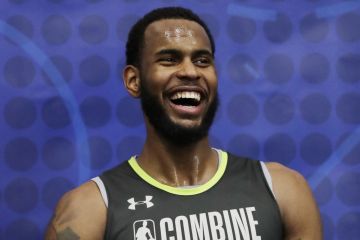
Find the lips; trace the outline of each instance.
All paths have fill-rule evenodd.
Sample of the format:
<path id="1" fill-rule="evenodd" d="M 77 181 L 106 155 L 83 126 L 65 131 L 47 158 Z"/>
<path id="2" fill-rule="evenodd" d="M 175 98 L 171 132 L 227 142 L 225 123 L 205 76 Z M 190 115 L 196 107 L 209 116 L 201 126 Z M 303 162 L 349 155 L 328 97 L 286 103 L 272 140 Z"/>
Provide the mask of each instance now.
<path id="1" fill-rule="evenodd" d="M 177 113 L 181 116 L 190 117 L 195 117 L 201 114 L 203 110 L 206 97 L 205 91 L 201 87 L 188 86 L 179 87 L 175 88 L 168 92 L 167 97 L 169 99 L 170 107 Z"/>

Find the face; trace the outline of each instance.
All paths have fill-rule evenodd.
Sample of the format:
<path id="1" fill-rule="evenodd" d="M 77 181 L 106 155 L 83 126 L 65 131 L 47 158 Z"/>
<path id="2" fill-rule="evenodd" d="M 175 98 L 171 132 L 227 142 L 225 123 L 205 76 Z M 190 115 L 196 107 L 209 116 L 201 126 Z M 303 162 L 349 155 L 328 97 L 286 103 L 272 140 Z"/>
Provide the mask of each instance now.
<path id="1" fill-rule="evenodd" d="M 142 106 L 146 116 L 150 123 L 163 137 L 177 144 L 189 144 L 199 140 L 206 136 L 213 120 L 217 107 L 217 78 L 211 48 L 210 42 L 205 31 L 200 25 L 193 21 L 172 19 L 153 22 L 146 30 L 145 34 L 140 73 L 141 85 L 141 98 Z"/>

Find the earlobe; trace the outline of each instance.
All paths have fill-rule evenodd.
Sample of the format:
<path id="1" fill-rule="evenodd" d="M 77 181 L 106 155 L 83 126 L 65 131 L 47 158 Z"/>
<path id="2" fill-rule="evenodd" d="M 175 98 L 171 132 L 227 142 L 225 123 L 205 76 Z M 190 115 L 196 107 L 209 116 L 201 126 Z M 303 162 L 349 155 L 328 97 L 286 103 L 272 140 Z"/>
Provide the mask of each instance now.
<path id="1" fill-rule="evenodd" d="M 132 65 L 126 65 L 123 71 L 123 79 L 124 85 L 127 90 L 131 96 L 136 97 L 136 98 L 140 96 L 141 91 L 140 90 L 140 76 L 138 68 Z"/>

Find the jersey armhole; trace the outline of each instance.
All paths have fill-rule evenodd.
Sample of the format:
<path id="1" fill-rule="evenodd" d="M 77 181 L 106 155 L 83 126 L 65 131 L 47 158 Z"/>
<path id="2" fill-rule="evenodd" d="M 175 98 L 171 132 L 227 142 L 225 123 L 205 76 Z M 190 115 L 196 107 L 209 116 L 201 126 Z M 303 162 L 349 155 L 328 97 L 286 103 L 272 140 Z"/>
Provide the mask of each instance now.
<path id="1" fill-rule="evenodd" d="M 103 200 L 106 207 L 107 209 L 108 207 L 108 198 L 106 190 L 103 182 L 100 177 L 95 177 L 91 179 L 94 183 L 95 182 L 101 194 Z"/>
<path id="2" fill-rule="evenodd" d="M 263 161 L 260 161 L 261 166 L 264 176 L 273 196 L 275 199 L 275 200 L 277 199 L 275 194 L 274 193 L 273 189 L 272 178 L 268 169 L 266 165 Z"/>

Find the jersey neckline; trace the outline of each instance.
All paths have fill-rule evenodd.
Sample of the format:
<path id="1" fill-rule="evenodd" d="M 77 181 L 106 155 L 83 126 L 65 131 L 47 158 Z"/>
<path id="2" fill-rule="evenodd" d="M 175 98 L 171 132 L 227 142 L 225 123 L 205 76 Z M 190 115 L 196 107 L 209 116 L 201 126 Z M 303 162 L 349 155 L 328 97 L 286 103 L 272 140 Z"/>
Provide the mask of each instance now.
<path id="1" fill-rule="evenodd" d="M 208 190 L 216 184 L 220 180 L 224 173 L 226 169 L 228 157 L 227 152 L 220 150 L 216 150 L 219 151 L 219 158 L 221 158 L 219 162 L 219 167 L 214 175 L 209 181 L 202 185 L 190 188 L 178 188 L 166 185 L 158 181 L 145 172 L 138 164 L 134 156 L 129 159 L 128 163 L 138 176 L 144 180 L 144 181 L 153 186 L 164 191 L 177 195 L 194 195 L 202 193 Z"/>

